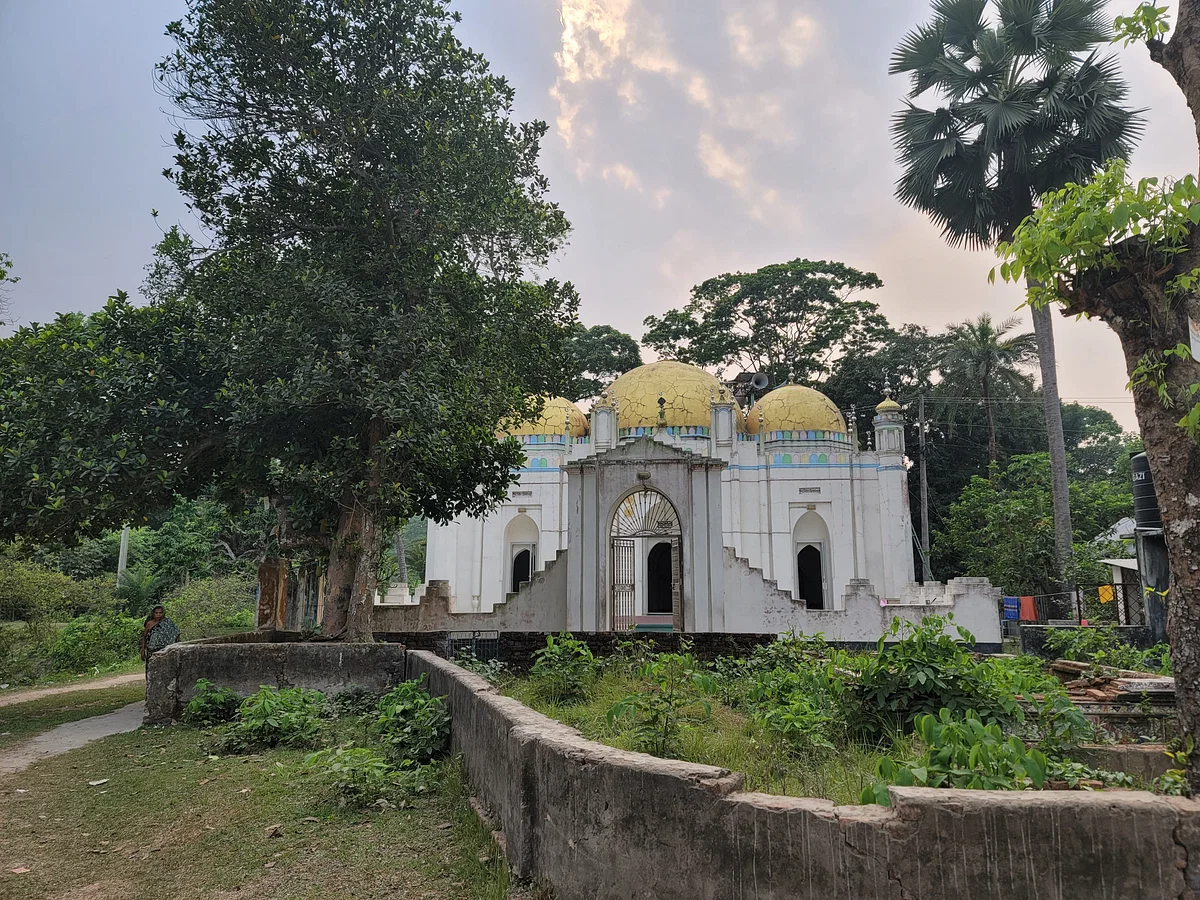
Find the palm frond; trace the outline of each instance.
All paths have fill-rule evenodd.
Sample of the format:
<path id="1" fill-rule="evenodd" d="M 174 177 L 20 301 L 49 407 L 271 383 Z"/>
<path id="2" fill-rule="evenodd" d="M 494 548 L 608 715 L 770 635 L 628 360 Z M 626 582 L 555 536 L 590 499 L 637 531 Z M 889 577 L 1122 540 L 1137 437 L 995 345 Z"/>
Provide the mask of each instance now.
<path id="1" fill-rule="evenodd" d="M 935 0 L 933 7 L 935 18 L 941 20 L 943 33 L 945 42 L 963 51 L 973 51 L 976 36 L 987 27 L 984 18 L 988 0 Z"/>
<path id="2" fill-rule="evenodd" d="M 1040 40 L 1039 27 L 1044 21 L 1044 0 L 999 0 L 998 7 L 999 18 L 1004 41 L 1016 55 L 1033 56 L 1040 52 Z"/>
<path id="3" fill-rule="evenodd" d="M 1044 47 L 1059 53 L 1083 53 L 1098 44 L 1107 44 L 1112 38 L 1111 23 L 1105 0 L 1050 0 L 1047 13 L 1042 24 L 1040 38 Z"/>

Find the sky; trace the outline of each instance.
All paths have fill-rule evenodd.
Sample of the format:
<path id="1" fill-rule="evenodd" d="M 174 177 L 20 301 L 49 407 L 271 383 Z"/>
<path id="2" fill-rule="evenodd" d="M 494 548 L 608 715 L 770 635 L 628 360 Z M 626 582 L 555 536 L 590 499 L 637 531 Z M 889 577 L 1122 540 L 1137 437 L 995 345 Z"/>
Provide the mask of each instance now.
<path id="1" fill-rule="evenodd" d="M 905 32 L 930 17 L 926 0 L 453 0 L 464 19 L 458 33 L 516 88 L 516 116 L 549 122 L 541 164 L 573 227 L 569 244 L 552 262 L 548 274 L 574 283 L 582 296 L 581 318 L 588 324 L 607 323 L 640 337 L 643 317 L 686 304 L 690 287 L 712 276 L 802 257 L 835 260 L 878 274 L 885 286 L 872 294 L 892 323 L 915 322 L 937 329 L 986 311 L 998 318 L 1020 315 L 1021 291 L 986 281 L 995 259 L 990 252 L 951 249 L 922 214 L 903 207 L 892 195 L 898 171 L 887 127 L 908 92 L 905 78 L 887 76 L 888 57 Z M 60 311 L 97 309 L 119 289 L 136 296 L 160 230 L 174 223 L 193 224 L 181 198 L 160 172 L 170 163 L 171 126 L 152 68 L 171 48 L 163 27 L 184 12 L 183 0 L 0 0 L 0 250 L 9 253 L 22 280 L 11 291 L 12 316 L 18 324 L 48 320 Z M 1116 48 L 1136 106 L 1147 108 L 1149 125 L 1132 162 L 1133 175 L 1184 175 L 1197 169 L 1197 147 L 1192 121 L 1178 88 L 1138 47 Z M 1103 323 L 1055 317 L 1062 397 L 1106 407 L 1128 428 L 1136 427 L 1119 343 Z M 1137 0 L 1110 3 L 1112 15 L 1131 11 Z"/>

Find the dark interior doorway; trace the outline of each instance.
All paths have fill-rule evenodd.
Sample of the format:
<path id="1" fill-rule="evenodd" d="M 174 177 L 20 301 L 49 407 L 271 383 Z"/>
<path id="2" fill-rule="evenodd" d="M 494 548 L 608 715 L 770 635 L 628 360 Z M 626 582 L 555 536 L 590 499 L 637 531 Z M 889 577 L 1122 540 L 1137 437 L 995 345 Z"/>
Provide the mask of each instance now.
<path id="1" fill-rule="evenodd" d="M 512 569 L 511 592 L 516 593 L 522 584 L 531 581 L 531 552 L 527 549 L 523 549 L 516 554 L 513 560 Z"/>
<path id="2" fill-rule="evenodd" d="M 647 560 L 647 613 L 652 615 L 673 613 L 672 585 L 673 581 L 672 548 L 669 543 L 658 543 L 650 550 Z"/>
<path id="3" fill-rule="evenodd" d="M 808 609 L 825 609 L 823 590 L 823 574 L 821 552 L 817 547 L 810 545 L 801 549 L 797 556 L 798 581 L 799 599 L 804 601 Z"/>

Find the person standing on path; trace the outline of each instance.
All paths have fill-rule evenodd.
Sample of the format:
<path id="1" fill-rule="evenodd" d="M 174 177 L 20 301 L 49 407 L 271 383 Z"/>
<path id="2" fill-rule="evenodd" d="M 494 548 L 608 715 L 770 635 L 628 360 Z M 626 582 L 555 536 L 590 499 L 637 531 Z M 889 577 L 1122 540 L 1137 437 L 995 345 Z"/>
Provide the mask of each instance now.
<path id="1" fill-rule="evenodd" d="M 153 654 L 178 641 L 180 633 L 174 622 L 165 615 L 165 608 L 159 605 L 154 607 L 149 617 L 145 620 L 143 633 L 140 640 L 140 658 L 145 661 L 147 673 L 150 658 Z"/>

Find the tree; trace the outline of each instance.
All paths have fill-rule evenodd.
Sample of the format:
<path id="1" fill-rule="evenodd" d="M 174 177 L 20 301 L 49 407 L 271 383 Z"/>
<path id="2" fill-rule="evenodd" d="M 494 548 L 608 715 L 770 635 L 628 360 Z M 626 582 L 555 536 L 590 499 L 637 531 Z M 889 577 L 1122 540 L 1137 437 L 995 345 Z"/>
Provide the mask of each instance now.
<path id="1" fill-rule="evenodd" d="M 931 336 L 923 325 L 903 324 L 897 330 L 889 327 L 878 332 L 859 335 L 847 345 L 843 354 L 834 361 L 830 374 L 820 388 L 844 411 L 853 407 L 870 413 L 883 397 L 885 389 L 890 387 L 902 404 L 932 391 L 932 376 L 936 368 L 937 346 L 941 336 Z"/>
<path id="2" fill-rule="evenodd" d="M 563 344 L 578 301 L 569 285 L 523 281 L 562 243 L 568 226 L 536 164 L 545 123 L 513 124 L 511 87 L 457 39 L 447 0 L 275 0 L 253 4 L 213 0 L 192 0 L 186 18 L 167 27 L 177 49 L 158 66 L 164 90 L 196 133 L 182 130 L 175 136 L 175 165 L 168 171 L 213 240 L 204 248 L 178 237 L 164 247 L 168 285 L 227 323 L 235 350 L 227 357 L 228 437 L 238 456 L 230 478 L 281 500 L 292 528 L 328 537 L 326 635 L 370 640 L 370 617 L 384 534 L 414 514 L 442 520 L 460 513 L 480 513 L 505 496 L 521 449 L 495 434 L 501 421 L 530 417 L 566 368 Z"/>
<path id="3" fill-rule="evenodd" d="M 783 384 L 792 374 L 798 382 L 820 382 L 847 345 L 887 327 L 875 303 L 856 294 L 883 286 L 878 277 L 835 262 L 798 260 L 767 266 L 752 273 L 730 273 L 713 278 L 692 289 L 691 299 L 685 308 L 670 310 L 661 317 L 647 316 L 643 343 L 662 356 L 699 366 L 736 368 L 767 373 L 773 385 Z"/>
<path id="4" fill-rule="evenodd" d="M 639 346 L 634 338 L 608 325 L 598 325 L 589 327 L 579 324 L 573 329 L 570 340 L 570 350 L 574 365 L 571 374 L 571 379 L 563 395 L 573 401 L 595 397 L 618 376 L 643 364 Z"/>
<path id="5" fill-rule="evenodd" d="M 1127 182 L 1124 164 L 1118 161 L 1087 182 L 1044 196 L 1041 208 L 1018 229 L 1011 244 L 1001 245 L 1001 276 L 1008 279 L 1028 278 L 1042 286 L 1030 295 L 1031 304 L 1061 304 L 1065 313 L 1099 318 L 1107 323 L 1120 339 L 1161 515 L 1170 565 L 1167 626 L 1176 681 L 1176 701 L 1181 730 L 1192 737 L 1200 733 L 1200 542 L 1197 538 L 1197 487 L 1200 481 L 1200 362 L 1195 357 L 1194 323 L 1200 322 L 1200 298 L 1195 294 L 1200 272 L 1200 190 L 1192 174 L 1177 182 L 1144 179 L 1135 185 Z M 1200 2 L 1181 2 L 1179 29 L 1166 47 L 1152 38 L 1152 54 L 1176 78 L 1200 123 Z M 1193 754 L 1188 760 L 1188 779 L 1193 792 L 1200 790 L 1200 756 Z"/>
<path id="6" fill-rule="evenodd" d="M 5 285 L 12 285 L 21 279 L 12 275 L 13 265 L 11 258 L 8 254 L 0 252 L 0 324 L 4 324 L 4 317 L 9 313 L 8 298 L 8 289 Z"/>
<path id="7" fill-rule="evenodd" d="M 983 405 L 988 437 L 989 462 L 994 463 L 999 459 L 997 428 L 994 405 L 999 392 L 1014 396 L 1029 395 L 1028 379 L 1020 368 L 1034 359 L 1037 354 L 1036 338 L 1029 333 L 1007 336 L 1018 323 L 1017 319 L 1009 319 L 995 326 L 989 314 L 982 314 L 978 318 L 950 326 L 942 342 L 938 362 L 941 379 L 938 390 L 943 408 L 968 402 L 970 406 Z"/>
<path id="8" fill-rule="evenodd" d="M 193 306 L 176 300 L 138 308 L 120 293 L 94 315 L 63 314 L 50 324 L 25 327 L 0 343 L 0 524 L 0 540 L 20 537 L 49 542 L 70 542 L 80 535 L 97 535 L 131 521 L 140 524 L 156 511 L 168 508 L 178 495 L 192 496 L 205 489 L 230 462 L 225 439 L 224 359 L 228 346 L 227 334 L 214 326 Z"/>
<path id="9" fill-rule="evenodd" d="M 903 171 L 896 190 L 901 201 L 931 215 L 951 244 L 983 247 L 1009 240 L 1017 226 L 1033 211 L 1036 196 L 1088 175 L 1110 158 L 1127 157 L 1142 126 L 1140 115 L 1120 105 L 1127 92 L 1112 59 L 1097 56 L 1097 47 L 1110 39 L 1104 0 L 937 0 L 933 20 L 906 36 L 891 58 L 890 72 L 911 74 L 910 102 L 894 119 L 893 130 Z M 1061 577 L 1069 567 L 1072 531 L 1052 325 L 1048 311 L 1033 309 L 1054 485 L 1057 565 Z M 920 108 L 911 101 L 932 90 L 943 104 L 935 109 Z"/>
<path id="10" fill-rule="evenodd" d="M 1054 571 L 1055 540 L 1048 454 L 1042 453 L 1014 456 L 1006 465 L 992 465 L 989 477 L 974 476 L 948 510 L 941 527 L 935 532 L 932 554 L 943 577 L 984 576 L 1008 592 L 1018 594 L 1045 594 L 1053 592 L 1053 585 L 1046 573 Z M 1072 538 L 1078 545 L 1086 545 L 1132 511 L 1131 487 L 1120 489 L 1105 481 L 1091 483 L 1072 481 L 1071 490 L 1076 530 Z M 1087 581 L 1107 581 L 1100 570 L 1081 573 Z"/>

